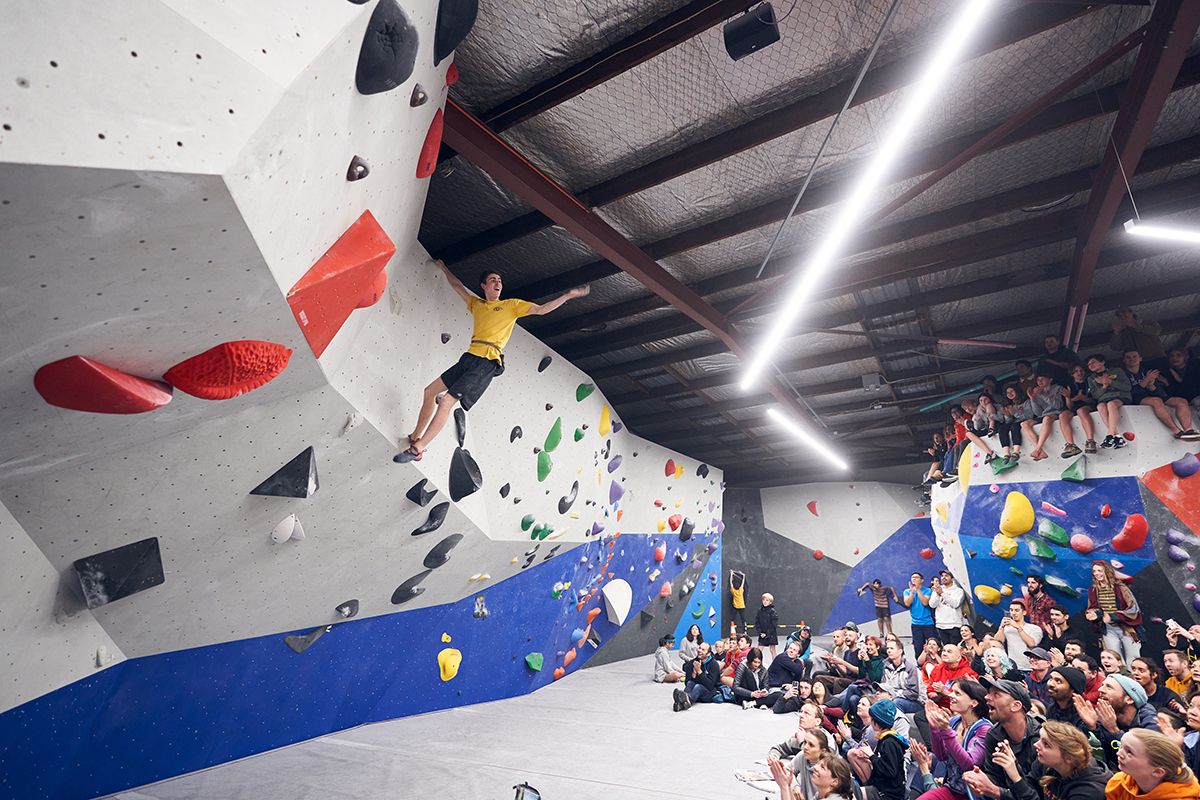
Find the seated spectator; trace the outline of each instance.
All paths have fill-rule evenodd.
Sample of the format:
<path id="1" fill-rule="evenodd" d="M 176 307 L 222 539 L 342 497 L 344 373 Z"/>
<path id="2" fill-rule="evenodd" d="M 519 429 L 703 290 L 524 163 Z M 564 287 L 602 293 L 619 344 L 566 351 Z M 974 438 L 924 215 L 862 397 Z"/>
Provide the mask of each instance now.
<path id="1" fill-rule="evenodd" d="M 1106 676 L 1100 668 L 1098 662 L 1090 656 L 1080 653 L 1072 658 L 1071 665 L 1083 672 L 1085 679 L 1085 687 L 1080 693 L 1087 702 L 1095 704 L 1099 699 L 1100 689 Z"/>
<path id="2" fill-rule="evenodd" d="M 1085 701 L 1082 694 L 1086 686 L 1086 678 L 1081 670 L 1068 666 L 1056 666 L 1049 671 L 1046 682 L 1047 697 L 1046 706 L 1046 719 L 1067 723 L 1078 728 L 1083 728 L 1076 704 Z"/>
<path id="3" fill-rule="evenodd" d="M 1130 675 L 1130 671 L 1123 659 L 1120 653 L 1115 650 L 1106 648 L 1101 651 L 1099 661 L 1102 671 L 1105 676 L 1116 674 L 1126 675 Z"/>
<path id="4" fill-rule="evenodd" d="M 1031 668 L 1025 653 L 1031 648 L 1039 645 L 1044 634 L 1042 629 L 1026 620 L 1026 604 L 1022 598 L 1015 598 L 1010 602 L 1008 615 L 1003 618 L 997 631 L 997 637 L 1004 641 L 1006 653 L 1019 671 L 1028 672 Z"/>
<path id="5" fill-rule="evenodd" d="M 1021 454 L 1022 438 L 1021 423 L 1029 418 L 1028 400 L 1022 396 L 1019 386 L 1015 384 L 1009 384 L 1004 387 L 1002 401 L 997 418 L 996 432 L 1004 454 L 1004 462 L 1011 463 L 1019 461 Z"/>
<path id="6" fill-rule="evenodd" d="M 744 659 L 739 665 L 735 674 L 732 688 L 735 699 L 742 703 L 743 708 L 770 708 L 780 695 L 767 689 L 766 670 L 763 666 L 762 652 L 757 648 L 751 648 Z"/>
<path id="7" fill-rule="evenodd" d="M 1090 744 L 1086 736 L 1073 726 L 1061 722 L 1049 721 L 1042 725 L 1035 746 L 1036 757 L 1027 772 L 1021 769 L 1010 747 L 1000 747 L 993 757 L 1004 771 L 1010 787 L 1012 800 L 1056 800 L 1060 798 L 1074 800 L 1104 800 L 1106 785 L 1112 775 L 1107 768 L 1093 760 Z"/>
<path id="8" fill-rule="evenodd" d="M 1005 680 L 1023 682 L 1025 676 L 1015 665 L 1005 650 L 998 646 L 987 648 L 982 658 L 984 667 L 984 672 L 980 674 L 981 682 L 983 677 L 989 677 L 995 680 Z"/>
<path id="9" fill-rule="evenodd" d="M 975 658 L 982 655 L 983 650 L 980 641 L 976 636 L 975 632 L 971 625 L 965 623 L 959 627 L 960 641 L 960 645 L 963 650 L 964 656 L 972 661 L 972 668 L 978 673 L 974 663 Z"/>
<path id="10" fill-rule="evenodd" d="M 1048 624 L 1043 626 L 1044 636 L 1041 644 L 1051 655 L 1051 662 L 1057 666 L 1065 665 L 1068 659 L 1065 650 L 1067 639 L 1073 633 L 1067 611 L 1061 605 L 1052 602 L 1048 611 Z"/>
<path id="11" fill-rule="evenodd" d="M 806 702 L 817 699 L 813 689 L 817 687 L 824 688 L 821 684 L 813 684 L 808 678 L 795 680 L 785 685 L 781 688 L 771 688 L 770 692 L 776 698 L 770 704 L 773 712 L 777 714 L 796 713 Z"/>
<path id="12" fill-rule="evenodd" d="M 953 425 L 953 438 L 947 440 L 947 452 L 943 460 L 942 471 L 943 483 L 951 482 L 957 478 L 958 461 L 968 441 L 966 425 L 967 415 L 960 406 L 951 406 L 950 413 Z"/>
<path id="13" fill-rule="evenodd" d="M 1041 720 L 1029 714 L 1032 702 L 1023 683 L 1005 680 L 995 681 L 985 676 L 980 680 L 987 689 L 987 704 L 992 726 L 985 739 L 983 760 L 977 769 L 965 774 L 963 780 L 976 797 L 999 798 L 1003 790 L 1012 791 L 1013 783 L 1004 767 L 996 761 L 996 755 L 1004 750 L 1010 751 L 1020 773 L 1029 774 L 1036 756 L 1035 744 L 1040 738 Z M 1007 752 L 1000 759 L 1007 759 Z"/>
<path id="14" fill-rule="evenodd" d="M 1130 668 L 1130 676 L 1141 686 L 1147 697 L 1147 701 L 1156 709 L 1173 708 L 1183 709 L 1183 700 L 1181 696 L 1161 683 L 1161 668 L 1153 659 L 1146 656 L 1138 656 L 1131 661 Z"/>
<path id="15" fill-rule="evenodd" d="M 767 672 L 767 686 L 771 689 L 783 689 L 786 685 L 803 680 L 805 683 L 810 683 L 807 676 L 808 664 L 799 657 L 801 646 L 799 642 L 790 642 L 785 648 L 785 652 L 772 660 Z"/>
<path id="16" fill-rule="evenodd" d="M 1165 370 L 1168 365 L 1166 354 L 1160 339 L 1161 327 L 1154 321 L 1141 322 L 1132 308 L 1124 307 L 1115 311 L 1112 323 L 1112 335 L 1110 339 L 1110 349 L 1117 353 L 1124 353 L 1132 350 L 1142 354 L 1149 368 Z"/>
<path id="17" fill-rule="evenodd" d="M 1131 677 L 1120 675 L 1109 675 L 1101 686 L 1100 700 L 1094 705 L 1076 704 L 1083 726 L 1099 740 L 1106 761 L 1112 766 L 1116 766 L 1116 754 L 1120 741 L 1126 732 L 1142 728 L 1159 732 L 1154 708 L 1147 703 L 1145 692 Z"/>
<path id="18" fill-rule="evenodd" d="M 855 800 L 856 795 L 853 784 L 852 771 L 848 761 L 832 754 L 822 756 L 812 768 L 811 779 L 816 792 L 815 797 L 819 800 Z M 805 795 L 804 800 L 811 800 L 813 795 Z"/>
<path id="19" fill-rule="evenodd" d="M 1176 439 L 1193 441 L 1200 438 L 1200 434 L 1192 426 L 1191 405 L 1181 397 L 1170 397 L 1167 392 L 1167 378 L 1157 369 L 1148 369 L 1143 365 L 1141 354 L 1136 351 L 1127 351 L 1124 355 L 1124 369 L 1131 385 L 1131 399 L 1134 404 L 1150 407 L 1161 423 L 1171 431 Z"/>
<path id="20" fill-rule="evenodd" d="M 810 735 L 816 737 L 810 752 L 818 751 L 831 752 L 833 747 L 832 737 L 822 728 L 823 716 L 820 706 L 810 699 L 800 707 L 797 721 L 798 727 L 795 733 L 783 742 L 769 749 L 766 761 L 794 759 L 804 753 L 806 738 Z"/>
<path id="21" fill-rule="evenodd" d="M 828 740 L 823 731 L 806 730 L 802 727 L 789 739 L 771 748 L 768 753 L 767 762 L 777 783 L 781 790 L 781 797 L 790 800 L 794 797 L 800 800 L 809 800 L 816 796 L 817 789 L 812 780 L 812 768 L 822 757 L 832 755 Z"/>
<path id="22" fill-rule="evenodd" d="M 1081 638 L 1067 638 L 1063 647 L 1064 656 L 1069 660 L 1085 653 L 1087 648 Z"/>
<path id="23" fill-rule="evenodd" d="M 800 646 L 800 650 L 798 658 L 807 662 L 812 656 L 812 636 L 811 629 L 808 625 L 801 624 L 797 629 L 788 635 L 785 641 L 785 651 L 788 643 L 797 642 Z"/>
<path id="24" fill-rule="evenodd" d="M 960 646 L 954 643 L 947 643 L 942 646 L 940 662 L 932 670 L 926 683 L 926 695 L 929 700 L 944 708 L 948 708 L 953 694 L 953 689 L 957 682 L 963 680 L 975 680 L 978 676 L 971 667 L 968 659 L 964 658 Z"/>
<path id="25" fill-rule="evenodd" d="M 942 464 L 945 458 L 947 450 L 946 436 L 940 432 L 933 432 L 931 446 L 924 451 L 932 457 L 933 461 L 926 473 L 925 483 L 931 483 L 940 478 L 942 473 Z"/>
<path id="26" fill-rule="evenodd" d="M 1193 625 L 1186 629 L 1169 619 L 1166 633 L 1166 637 L 1172 648 L 1179 647 L 1185 651 L 1189 662 L 1193 661 L 1200 656 L 1200 625 Z"/>
<path id="27" fill-rule="evenodd" d="M 703 703 L 724 702 L 724 697 L 720 680 L 719 661 L 713 656 L 710 643 L 702 643 L 698 649 L 697 657 L 684 665 L 684 673 L 686 677 L 685 689 L 677 689 L 673 691 L 674 711 L 688 710 L 695 702 Z"/>
<path id="28" fill-rule="evenodd" d="M 966 429 L 968 441 L 976 446 L 976 448 L 985 453 L 985 463 L 989 464 L 996 459 L 996 454 L 983 439 L 993 434 L 993 424 L 994 414 L 981 409 L 979 402 L 973 399 L 964 399 L 961 403 L 961 407 L 967 416 L 964 422 Z"/>
<path id="29" fill-rule="evenodd" d="M 903 646 L 898 640 L 890 639 L 885 646 L 886 659 L 883 664 L 883 673 L 877 685 L 889 693 L 900 710 L 905 713 L 915 713 L 921 706 L 919 695 L 919 679 L 916 665 L 906 657 Z"/>
<path id="30" fill-rule="evenodd" d="M 1192 770 L 1184 764 L 1182 751 L 1167 737 L 1159 733 L 1136 730 L 1122 740 L 1117 759 L 1119 770 L 1109 781 L 1106 788 L 1106 800 L 1181 800 L 1200 796 L 1200 786 Z"/>
<path id="31" fill-rule="evenodd" d="M 1047 684 L 1051 665 L 1050 654 L 1043 648 L 1037 647 L 1026 650 L 1023 654 L 1031 667 L 1025 677 L 1025 683 L 1032 699 L 1040 702 L 1044 705 L 1048 704 L 1050 700 Z"/>
<path id="32" fill-rule="evenodd" d="M 948 711 L 931 702 L 925 706 L 925 717 L 930 728 L 931 739 L 929 748 L 945 768 L 945 779 L 943 787 L 935 788 L 925 747 L 913 744 L 913 756 L 921 773 L 925 791 L 918 800 L 967 800 L 968 794 L 963 776 L 981 765 L 985 754 L 985 742 L 992 725 L 987 716 L 986 689 L 974 680 L 962 680 L 954 685 Z"/>
<path id="33" fill-rule="evenodd" d="M 722 684 L 732 688 L 737 669 L 745 660 L 751 649 L 750 637 L 743 634 L 735 640 L 731 639 L 727 645 L 721 675 Z"/>
<path id="34" fill-rule="evenodd" d="M 869 635 L 864 639 L 863 647 L 858 651 L 858 669 L 857 678 L 840 693 L 830 698 L 830 704 L 840 704 L 845 714 L 851 713 L 856 707 L 859 698 L 883 678 L 886 658 L 881 651 L 882 643 L 877 637 Z"/>
<path id="35" fill-rule="evenodd" d="M 1063 395 L 1065 399 L 1066 409 L 1059 417 L 1060 425 L 1065 439 L 1067 440 L 1072 418 L 1078 419 L 1085 435 L 1084 453 L 1093 454 L 1097 453 L 1097 444 L 1095 438 L 1095 424 L 1091 414 L 1096 410 L 1096 402 L 1089 393 L 1086 369 L 1081 364 L 1075 364 L 1070 368 L 1067 381 L 1063 386 Z"/>
<path id="36" fill-rule="evenodd" d="M 1163 665 L 1169 676 L 1165 681 L 1165 687 L 1182 697 L 1188 694 L 1193 682 L 1191 673 L 1186 654 L 1179 650 L 1170 649 L 1163 652 Z"/>
<path id="37" fill-rule="evenodd" d="M 676 683 L 684 679 L 682 668 L 675 660 L 671 652 L 676 640 L 674 634 L 669 634 L 660 638 L 658 647 L 654 654 L 655 662 L 653 681 L 660 683 Z"/>
<path id="38" fill-rule="evenodd" d="M 825 707 L 827 699 L 827 689 L 823 683 L 817 682 L 811 685 L 811 697 L 820 707 Z"/>
<path id="39" fill-rule="evenodd" d="M 1036 374 L 1030 361 L 1022 359 L 1015 362 L 1015 368 L 1019 392 L 1022 397 L 1027 397 L 1029 392 L 1036 386 Z"/>
<path id="40" fill-rule="evenodd" d="M 864 747 L 857 747 L 849 751 L 847 755 L 852 768 L 864 786 L 874 787 L 883 800 L 906 800 L 906 780 L 905 757 L 909 745 L 908 740 L 892 729 L 897 717 L 897 708 L 891 699 L 876 700 L 870 707 L 869 714 L 877 733 L 877 742 L 874 750 Z"/>
<path id="41" fill-rule="evenodd" d="M 1120 409 L 1131 402 L 1130 383 L 1124 370 L 1108 369 L 1104 354 L 1092 354 L 1086 359 L 1089 372 L 1088 385 L 1088 393 L 1096 401 L 1100 419 L 1107 432 L 1106 438 L 1100 444 L 1100 448 L 1120 448 L 1126 446 L 1126 441 L 1120 432 Z"/>
<path id="42" fill-rule="evenodd" d="M 1177 346 L 1168 353 L 1169 369 L 1165 372 L 1168 393 L 1173 397 L 1181 398 L 1189 402 L 1194 415 L 1200 415 L 1200 363 L 1189 349 Z"/>
<path id="43" fill-rule="evenodd" d="M 940 640 L 935 637 L 930 637 L 924 641 L 922 651 L 917 655 L 916 663 L 923 682 L 928 682 L 929 676 L 933 669 L 940 663 L 942 646 Z"/>
<path id="44" fill-rule="evenodd" d="M 1044 450 L 1044 446 L 1053 429 L 1053 424 L 1066 409 L 1061 387 L 1054 384 L 1050 375 L 1037 375 L 1035 386 L 1029 390 L 1029 418 L 1021 422 L 1021 427 L 1026 436 L 1036 441 L 1030 453 L 1031 458 L 1037 461 L 1048 457 Z M 1073 443 L 1073 435 L 1068 427 L 1065 433 L 1071 437 L 1068 441 L 1070 452 L 1064 451 L 1064 456 L 1077 455 L 1081 452 Z M 1035 435 L 1035 425 L 1039 419 L 1041 423 L 1041 429 Z"/>
<path id="45" fill-rule="evenodd" d="M 1079 362 L 1078 354 L 1073 351 L 1061 346 L 1061 341 L 1057 335 L 1050 334 L 1044 337 L 1044 352 L 1037 358 L 1038 363 L 1037 372 L 1051 376 L 1053 383 L 1059 386 L 1066 386 L 1069 370 Z"/>
<path id="46" fill-rule="evenodd" d="M 698 625 L 693 624 L 688 630 L 685 636 L 685 640 L 680 644 L 679 651 L 680 658 L 685 662 L 695 658 L 698 652 L 699 645 L 704 642 L 702 631 Z"/>
<path id="47" fill-rule="evenodd" d="M 817 657 L 826 663 L 827 672 L 814 676 L 814 681 L 823 683 L 830 694 L 839 694 L 860 677 L 861 668 L 857 626 L 851 622 L 845 626 L 844 637 L 845 645 L 843 654 L 839 656 L 833 653 L 828 653 Z M 829 704 L 833 704 L 832 696 Z"/>
<path id="48" fill-rule="evenodd" d="M 1200 766 L 1200 693 L 1191 697 L 1186 708 L 1185 725 L 1170 730 L 1163 728 L 1162 732 L 1170 738 L 1184 753 L 1187 766 L 1195 772 Z"/>

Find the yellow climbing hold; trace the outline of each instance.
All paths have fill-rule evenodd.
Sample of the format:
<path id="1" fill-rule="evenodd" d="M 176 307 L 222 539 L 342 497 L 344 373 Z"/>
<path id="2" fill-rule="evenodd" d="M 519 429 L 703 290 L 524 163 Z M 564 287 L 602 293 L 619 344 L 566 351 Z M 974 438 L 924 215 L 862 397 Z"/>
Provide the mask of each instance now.
<path id="1" fill-rule="evenodd" d="M 439 652 L 437 658 L 441 680 L 447 682 L 453 679 L 458 673 L 462 658 L 462 652 L 453 648 L 445 648 Z"/>
<path id="2" fill-rule="evenodd" d="M 975 595 L 979 601 L 987 605 L 998 605 L 1001 599 L 1001 595 L 999 591 L 991 586 L 983 585 L 977 585 L 974 590 Z"/>
<path id="3" fill-rule="evenodd" d="M 944 502 L 940 502 L 935 505 L 935 510 L 940 521 L 945 525 L 948 521 L 948 505 Z"/>
<path id="4" fill-rule="evenodd" d="M 1016 540 L 1004 534 L 998 534 L 993 538 L 991 548 L 994 555 L 1000 558 L 1006 559 L 1011 558 L 1016 554 L 1018 545 Z"/>
<path id="5" fill-rule="evenodd" d="M 608 405 L 604 404 L 602 408 L 599 425 L 598 432 L 601 437 L 607 436 L 612 432 L 611 415 Z"/>
<path id="6" fill-rule="evenodd" d="M 442 643 L 450 643 L 452 640 L 451 636 L 447 633 L 443 633 L 441 639 Z"/>
<path id="7" fill-rule="evenodd" d="M 684 500 L 680 499 L 676 501 L 675 505 L 676 509 L 681 508 L 683 501 Z M 677 467 L 677 471 L 678 473 L 678 469 Z"/>
<path id="8" fill-rule="evenodd" d="M 1000 594 L 1005 597 L 1010 597 L 1013 593 L 1013 588 L 1011 584 L 1007 583 L 1001 585 Z"/>
<path id="9" fill-rule="evenodd" d="M 660 518 L 657 523 L 658 532 L 663 533 L 667 525 L 666 520 Z"/>
<path id="10" fill-rule="evenodd" d="M 958 467 L 958 477 L 961 489 L 964 493 L 969 489 L 972 461 L 972 447 L 966 447 L 960 457 Z"/>
<path id="11" fill-rule="evenodd" d="M 1009 536 L 1015 537 L 1026 533 L 1032 529 L 1035 521 L 1033 508 L 1029 499 L 1022 492 L 1014 491 L 1008 494 L 1006 498 L 1000 521 L 1000 531 Z"/>

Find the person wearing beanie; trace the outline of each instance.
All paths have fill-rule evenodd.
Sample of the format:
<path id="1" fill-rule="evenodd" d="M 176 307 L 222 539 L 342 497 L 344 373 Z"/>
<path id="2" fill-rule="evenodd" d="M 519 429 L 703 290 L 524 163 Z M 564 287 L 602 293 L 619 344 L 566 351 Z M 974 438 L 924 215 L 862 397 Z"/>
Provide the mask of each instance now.
<path id="1" fill-rule="evenodd" d="M 884 698 L 876 701 L 869 707 L 869 715 L 879 735 L 873 754 L 868 747 L 858 747 L 851 750 L 847 754 L 854 771 L 863 785 L 874 787 L 883 800 L 906 800 L 906 785 L 905 755 L 909 746 L 909 741 L 893 729 L 898 711 L 892 699 Z"/>
<path id="2" fill-rule="evenodd" d="M 1123 735 L 1130 730 L 1143 729 L 1159 732 L 1154 707 L 1148 704 L 1145 690 L 1134 680 L 1126 675 L 1114 674 L 1108 676 L 1101 686 L 1100 699 L 1093 707 L 1085 703 L 1077 703 L 1077 708 L 1086 731 L 1094 734 L 1100 742 L 1107 763 L 1113 767 L 1117 767 L 1117 754 Z"/>
<path id="3" fill-rule="evenodd" d="M 1046 704 L 1048 720 L 1063 722 L 1081 729 L 1085 727 L 1080 718 L 1076 705 L 1086 686 L 1086 678 L 1081 670 L 1067 666 L 1060 666 L 1051 669 L 1046 679 L 1046 684 L 1049 700 Z"/>

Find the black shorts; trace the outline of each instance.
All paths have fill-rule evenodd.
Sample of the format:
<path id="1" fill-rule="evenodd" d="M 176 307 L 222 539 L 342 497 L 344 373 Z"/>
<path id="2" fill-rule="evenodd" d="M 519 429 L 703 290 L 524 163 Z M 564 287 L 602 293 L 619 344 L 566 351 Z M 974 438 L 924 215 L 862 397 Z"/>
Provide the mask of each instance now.
<path id="1" fill-rule="evenodd" d="M 877 622 L 891 621 L 890 607 L 888 608 L 875 607 L 875 615 Z"/>
<path id="2" fill-rule="evenodd" d="M 494 377 L 504 371 L 502 364 L 470 353 L 463 353 L 457 363 L 442 373 L 440 378 L 450 395 L 458 399 L 464 410 L 469 410 L 480 398 Z"/>

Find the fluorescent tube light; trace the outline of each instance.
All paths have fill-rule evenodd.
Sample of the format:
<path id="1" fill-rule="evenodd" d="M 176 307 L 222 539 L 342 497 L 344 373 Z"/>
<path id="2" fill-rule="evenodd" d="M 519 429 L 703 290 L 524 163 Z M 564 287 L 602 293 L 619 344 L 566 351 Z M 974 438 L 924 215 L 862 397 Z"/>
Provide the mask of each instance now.
<path id="1" fill-rule="evenodd" d="M 906 94 L 905 107 L 849 195 L 840 205 L 837 216 L 824 239 L 810 257 L 799 280 L 795 282 L 771 328 L 761 339 L 740 384 L 742 391 L 750 390 L 763 374 L 779 346 L 788 334 L 809 296 L 842 251 L 846 242 L 856 231 L 870 204 L 877 199 L 879 188 L 948 76 L 996 0 L 965 0 L 959 13 L 952 21 L 918 79 L 901 93 Z"/>
<path id="2" fill-rule="evenodd" d="M 1138 220 L 1130 220 L 1124 223 L 1125 231 L 1130 234 L 1150 238 L 1163 239 L 1195 244 L 1200 244 L 1200 230 L 1173 227 L 1155 224 L 1148 224 Z"/>
<path id="3" fill-rule="evenodd" d="M 769 407 L 766 413 L 773 421 L 797 438 L 809 446 L 835 466 L 842 470 L 848 470 L 850 466 L 823 442 L 812 435 L 774 407 Z"/>

